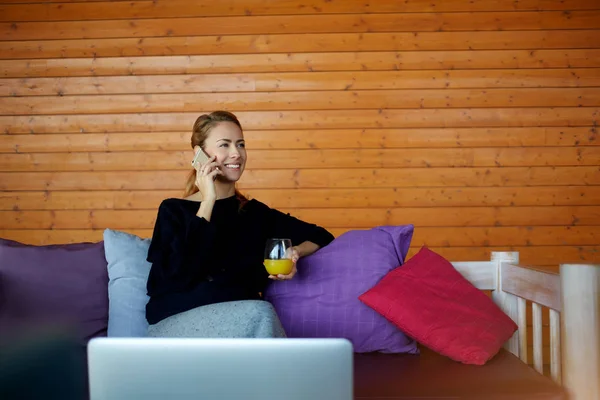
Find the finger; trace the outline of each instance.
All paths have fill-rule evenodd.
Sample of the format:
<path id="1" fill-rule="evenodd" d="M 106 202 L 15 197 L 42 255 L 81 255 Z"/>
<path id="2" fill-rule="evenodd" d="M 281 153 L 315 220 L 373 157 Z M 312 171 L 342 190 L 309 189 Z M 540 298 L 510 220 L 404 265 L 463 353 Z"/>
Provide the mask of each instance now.
<path id="1" fill-rule="evenodd" d="M 209 178 L 214 179 L 212 180 L 216 179 L 216 176 L 220 174 L 221 174 L 219 170 L 213 170 L 213 171 L 206 175 Z"/>
<path id="2" fill-rule="evenodd" d="M 294 274 L 293 272 L 287 275 L 280 274 L 276 277 L 281 280 L 289 280 L 293 278 L 295 274 L 295 273 Z"/>
<path id="3" fill-rule="evenodd" d="M 218 168 L 218 164 L 213 162 L 206 165 L 204 169 L 204 174 L 208 174 L 215 170 L 221 170 Z"/>

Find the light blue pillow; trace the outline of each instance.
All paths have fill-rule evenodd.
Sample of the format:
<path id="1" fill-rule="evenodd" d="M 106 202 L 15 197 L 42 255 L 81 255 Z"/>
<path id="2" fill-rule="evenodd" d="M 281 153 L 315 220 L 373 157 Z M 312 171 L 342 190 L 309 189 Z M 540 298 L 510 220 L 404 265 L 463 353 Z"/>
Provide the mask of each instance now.
<path id="1" fill-rule="evenodd" d="M 109 309 L 108 327 L 107 336 L 112 337 L 147 337 L 148 324 L 145 314 L 145 307 L 148 301 L 146 285 L 151 264 L 146 261 L 150 239 L 143 239 L 137 236 L 123 232 L 106 229 L 104 235 L 105 256 L 108 263 L 108 270 L 109 282 L 108 287 Z"/>

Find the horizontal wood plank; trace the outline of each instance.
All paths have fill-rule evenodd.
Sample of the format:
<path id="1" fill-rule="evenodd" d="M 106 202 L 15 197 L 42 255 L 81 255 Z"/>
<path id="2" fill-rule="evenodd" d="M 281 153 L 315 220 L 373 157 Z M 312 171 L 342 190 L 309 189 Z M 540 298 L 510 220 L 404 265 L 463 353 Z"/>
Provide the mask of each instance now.
<path id="1" fill-rule="evenodd" d="M 600 186 L 509 187 L 405 188 L 303 189 L 247 189 L 242 192 L 250 198 L 255 198 L 277 208 L 380 208 L 403 207 L 467 207 L 490 206 L 580 206 L 600 204 Z M 49 191 L 0 191 L 0 210 L 78 210 L 101 209 L 157 209 L 163 199 L 171 197 L 182 197 L 183 187 L 170 190 L 147 190 Z"/>
<path id="2" fill-rule="evenodd" d="M 464 128 L 416 129 L 330 129 L 253 131 L 247 129 L 244 134 L 249 151 L 265 149 L 352 149 L 441 148 L 503 147 L 572 146 L 600 146 L 599 136 L 596 128 L 580 127 L 545 128 L 530 127 L 526 128 Z M 141 133 L 98 133 L 44 134 L 0 135 L 0 153 L 88 152 L 105 151 L 115 152 L 122 151 L 154 151 L 158 150 L 171 151 L 191 150 L 189 142 L 190 132 L 157 132 Z"/>
<path id="3" fill-rule="evenodd" d="M 133 113 L 202 112 L 217 103 L 223 108 L 245 111 L 305 110 L 400 109 L 485 108 L 534 107 L 591 107 L 600 106 L 600 87 L 594 88 L 539 88 L 517 89 L 441 89 L 333 91 L 305 92 L 288 92 L 284 94 L 273 92 L 249 93 L 236 92 L 228 93 L 118 95 L 75 96 L 0 97 L 0 115 L 59 115 Z M 276 100 L 278 96 L 284 96 L 280 101 Z"/>
<path id="4" fill-rule="evenodd" d="M 492 251 L 519 251 L 521 259 L 529 265 L 545 267 L 549 270 L 558 270 L 558 264 L 568 262 L 568 260 L 575 262 L 598 262 L 598 246 L 529 246 L 479 247 L 435 247 L 429 248 L 449 260 L 464 261 L 479 261 L 489 259 Z M 102 240 L 104 229 L 88 230 L 18 230 L 0 229 L 0 236 L 12 240 L 16 240 L 24 243 L 41 245 L 46 244 L 52 244 L 75 243 L 84 241 L 93 242 Z M 151 237 L 152 229 L 128 229 L 124 231 L 147 238 Z M 420 244 L 414 243 L 409 250 L 407 260 L 415 255 L 420 248 Z M 338 236 L 348 230 L 331 230 Z"/>
<path id="5" fill-rule="evenodd" d="M 320 33 L 461 31 L 576 29 L 600 29 L 600 10 L 585 10 L 566 13 L 561 11 L 468 12 L 441 13 L 437 12 L 419 13 L 285 15 L 269 16 L 232 16 L 218 17 L 131 19 L 92 21 L 18 22 L 8 22 L 0 23 L 0 40 L 32 40 L 142 37 L 267 34 Z"/>
<path id="6" fill-rule="evenodd" d="M 284 212 L 291 212 L 298 218 L 330 228 L 370 228 L 376 226 L 410 224 L 420 227 L 453 227 L 528 226 L 600 226 L 600 207 L 590 206 L 554 206 L 552 207 L 464 207 L 458 212 L 455 208 L 432 207 L 423 208 L 355 209 L 351 208 L 337 209 L 324 208 L 318 209 L 280 209 Z M 54 210 L 52 211 L 0 211 L 0 219 L 5 229 L 96 229 L 112 227 L 119 229 L 148 229 L 153 227 L 156 214 L 155 210 Z"/>
<path id="7" fill-rule="evenodd" d="M 390 33 L 301 34 L 240 35 L 214 36 L 99 39 L 30 41 L 0 41 L 0 58 L 14 59 L 145 56 L 224 54 L 285 53 L 308 52 L 374 51 L 457 50 L 548 49 L 577 48 L 589 48 L 591 43 L 600 43 L 600 30 L 547 30 L 543 31 L 490 31 L 478 32 L 476 36 L 471 32 L 422 32 L 417 35 L 403 32 Z"/>
<path id="8" fill-rule="evenodd" d="M 296 170 L 246 170 L 240 182 L 240 188 L 244 190 L 255 189 L 310 188 L 375 188 L 428 187 L 523 186 L 549 186 L 600 185 L 600 167 L 514 167 L 492 168 L 442 168 L 390 169 L 318 169 Z M 184 186 L 189 171 L 103 171 L 99 172 L 0 172 L 0 190 L 154 190 L 181 190 Z"/>
<path id="9" fill-rule="evenodd" d="M 515 265 L 503 264 L 501 273 L 503 290 L 507 292 L 527 300 L 537 303 L 538 305 L 550 308 L 554 310 L 561 311 L 561 302 L 560 275 L 517 266 Z"/>
<path id="10" fill-rule="evenodd" d="M 538 226 L 516 227 L 440 227 L 416 226 L 412 242 L 431 247 L 467 247 L 488 246 L 492 243 L 497 246 L 596 246 L 600 237 L 598 226 Z M 114 217 L 110 214 L 97 217 L 102 219 L 94 220 L 90 223 L 88 216 L 91 210 L 85 210 L 76 215 L 88 221 L 79 225 L 67 222 L 61 222 L 62 219 L 73 218 L 71 210 L 67 216 L 61 212 L 49 211 L 50 215 L 56 215 L 56 222 L 49 220 L 38 212 L 32 212 L 34 217 L 42 219 L 33 227 L 19 223 L 8 218 L 9 223 L 1 223 L 3 229 L 42 229 L 52 227 L 52 229 L 66 229 L 89 228 L 82 225 L 92 224 L 96 226 L 104 222 L 110 226 L 116 226 L 115 219 L 120 217 L 123 213 L 117 213 Z M 334 226 L 329 229 L 339 234 L 350 229 L 365 229 L 370 227 L 338 227 Z M 156 209 L 143 213 L 150 219 L 152 214 L 156 214 Z M 151 229 L 152 225 L 139 227 L 139 229 Z M 133 229 L 122 224 L 121 229 Z M 139 216 L 139 211 L 135 210 L 135 215 Z M 26 219 L 27 213 L 20 215 Z M 93 215 L 97 214 L 97 210 L 93 210 Z"/>
<path id="11" fill-rule="evenodd" d="M 570 126 L 584 126 L 595 127 L 600 114 L 600 107 L 557 107 L 555 108 L 509 108 L 487 109 L 442 109 L 396 110 L 392 109 L 368 110 L 263 111 L 257 112 L 234 111 L 245 129 L 292 129 L 391 128 L 485 127 Z M 40 133 L 96 132 L 189 131 L 200 112 L 189 113 L 118 114 L 96 115 L 87 114 L 63 116 L 0 116 L 0 126 L 5 134 Z"/>
<path id="12" fill-rule="evenodd" d="M 251 150 L 245 167 L 252 169 L 268 170 L 272 169 L 381 168 L 499 167 L 558 166 L 598 166 L 600 158 L 600 147 L 559 147 L 448 149 L 353 149 Z M 0 170 L 8 172 L 51 171 L 116 171 L 191 170 L 190 163 L 194 153 L 190 151 L 116 152 L 37 153 L 9 154 L 0 154 Z"/>
<path id="13" fill-rule="evenodd" d="M 530 68 L 597 68 L 600 63 L 600 49 L 567 49 L 548 49 L 524 50 L 411 51 L 391 52 L 360 52 L 260 54 L 229 54 L 174 56 L 153 56 L 131 57 L 49 59 L 0 60 L 0 77 L 57 77 L 118 76 L 194 74 L 282 72 L 361 71 L 417 70 L 420 74 L 422 70 L 499 69 Z"/>
<path id="14" fill-rule="evenodd" d="M 0 21 L 43 21 L 151 18 L 196 17 L 232 15 L 240 16 L 249 15 L 291 15 L 357 13 L 391 13 L 485 11 L 555 10 L 559 11 L 570 10 L 592 10 L 598 8 L 587 0 L 572 0 L 568 2 L 557 0 L 522 0 L 517 3 L 500 1 L 478 2 L 467 2 L 459 0 L 439 0 L 434 2 L 425 0 L 417 0 L 409 2 L 400 2 L 393 0 L 379 0 L 375 2 L 366 2 L 359 0 L 346 0 L 342 2 L 323 0 L 313 0 L 308 4 L 300 0 L 280 2 L 274 2 L 267 0 L 249 0 L 220 3 L 207 1 L 167 0 L 140 0 L 127 2 L 89 2 L 58 4 L 47 3 L 35 4 L 0 4 Z"/>
<path id="15" fill-rule="evenodd" d="M 202 74 L 138 76 L 46 78 L 0 79 L 0 96 L 55 96 L 88 95 L 171 93 L 209 94 L 217 92 L 252 92 L 333 90 L 430 89 L 450 89 L 537 88 L 542 91 L 551 88 L 571 88 L 600 87 L 600 68 L 565 68 L 557 69 L 442 70 L 438 71 L 404 71 L 302 72 L 239 74 Z M 286 97 L 285 102 L 295 101 L 293 97 Z"/>

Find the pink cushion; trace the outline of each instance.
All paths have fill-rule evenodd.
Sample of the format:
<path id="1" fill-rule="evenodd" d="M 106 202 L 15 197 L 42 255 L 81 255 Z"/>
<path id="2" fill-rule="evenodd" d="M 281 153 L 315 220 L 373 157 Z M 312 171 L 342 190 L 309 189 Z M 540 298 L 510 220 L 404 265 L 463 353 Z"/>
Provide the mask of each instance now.
<path id="1" fill-rule="evenodd" d="M 494 356 L 517 329 L 516 324 L 484 293 L 476 288 L 455 269 L 452 264 L 436 253 L 424 247 L 402 266 L 391 271 L 377 284 L 358 298 L 392 322 L 401 330 L 427 347 L 454 360 L 469 364 L 483 365 Z"/>

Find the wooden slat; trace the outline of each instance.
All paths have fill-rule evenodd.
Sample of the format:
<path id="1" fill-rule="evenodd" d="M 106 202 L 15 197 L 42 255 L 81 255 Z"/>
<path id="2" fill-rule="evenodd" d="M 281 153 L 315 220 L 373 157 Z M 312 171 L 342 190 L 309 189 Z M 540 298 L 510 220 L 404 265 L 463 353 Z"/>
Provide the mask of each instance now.
<path id="1" fill-rule="evenodd" d="M 542 321 L 541 317 L 542 313 L 541 306 L 536 303 L 532 303 L 533 317 L 533 332 L 534 336 L 533 345 L 533 356 L 534 366 L 535 370 L 541 374 L 543 374 L 543 363 L 542 340 Z"/>
<path id="2" fill-rule="evenodd" d="M 391 169 L 319 169 L 297 170 L 246 170 L 239 185 L 242 190 L 257 189 L 311 188 L 394 188 L 409 187 L 413 188 L 483 186 L 569 186 L 575 183 L 581 185 L 600 185 L 599 167 L 504 167 L 502 168 L 447 168 Z M 149 190 L 154 189 L 169 190 L 181 190 L 187 178 L 188 171 L 104 171 L 102 172 L 22 172 L 18 173 L 0 172 L 0 190 Z"/>
<path id="3" fill-rule="evenodd" d="M 471 282 L 476 287 L 481 290 L 494 290 L 496 287 L 496 270 L 495 265 L 488 261 L 484 261 L 480 262 L 454 262 L 452 263 L 455 269 L 461 273 L 461 275 Z"/>
<path id="4" fill-rule="evenodd" d="M 43 244 L 70 243 L 80 241 L 90 241 L 101 240 L 103 229 L 62 229 L 40 230 L 20 230 L 4 229 L 0 227 L 0 237 L 8 239 L 20 241 L 24 243 Z M 153 229 L 122 229 L 125 231 L 144 237 L 151 237 Z M 474 255 L 468 255 L 469 249 L 474 250 L 480 247 L 460 247 L 459 250 L 463 252 L 461 256 L 465 259 L 476 259 Z M 542 329 L 543 338 L 547 344 L 550 337 L 550 329 L 548 323 L 543 322 Z M 336 237 L 354 228 L 327 228 Z M 434 247 L 442 251 L 454 251 L 455 247 Z M 527 332 L 527 340 L 531 343 L 533 334 L 530 328 Z M 411 253 L 412 256 L 419 248 L 419 244 L 413 246 Z M 527 327 L 531 328 L 531 316 L 529 315 L 527 322 Z M 539 247 L 532 247 L 530 251 L 538 251 Z M 537 261 L 543 263 L 547 262 L 547 258 Z M 536 262 L 535 257 L 528 262 Z M 548 345 L 543 347 L 548 349 Z M 558 268 L 554 265 L 554 269 Z M 484 285 L 489 286 L 489 283 Z"/>
<path id="5" fill-rule="evenodd" d="M 550 345 L 549 344 L 551 333 L 549 318 L 549 313 L 542 307 L 542 338 L 543 348 L 548 350 L 549 353 L 550 349 Z M 528 329 L 527 330 L 526 341 L 527 339 L 527 346 L 532 345 L 533 341 L 533 320 L 531 308 L 530 306 L 527 314 L 526 325 Z M 531 363 L 532 362 L 531 358 L 528 358 L 528 362 Z M 551 359 L 550 358 L 548 353 L 548 355 L 547 360 Z M 536 267 L 541 269 L 545 267 Z"/>
<path id="6" fill-rule="evenodd" d="M 600 11 L 595 10 L 565 12 L 557 11 L 533 11 L 500 13 L 496 12 L 414 13 L 390 14 L 330 14 L 300 15 L 213 17 L 189 18 L 166 18 L 90 21 L 26 22 L 0 23 L 0 40 L 31 40 L 138 37 L 219 35 L 248 34 L 309 33 L 390 32 L 522 30 L 565 29 L 589 29 L 600 28 Z"/>
<path id="7" fill-rule="evenodd" d="M 344 228 L 348 227 L 369 228 L 375 226 L 404 224 L 409 223 L 423 227 L 459 227 L 476 226 L 483 227 L 494 226 L 545 225 L 553 226 L 570 224 L 600 226 L 600 207 L 587 206 L 585 207 L 488 207 L 462 208 L 459 213 L 455 209 L 442 207 L 432 208 L 351 209 L 281 209 L 286 212 L 293 212 L 298 218 L 333 228 Z M 150 228 L 157 213 L 153 210 L 101 210 L 87 211 L 58 210 L 54 211 L 0 211 L 2 225 L 8 229 L 69 229 L 98 228 L 97 223 L 107 224 L 101 227 L 114 226 L 118 228 Z M 507 292 L 523 292 L 522 297 L 533 296 L 553 307 L 561 307 L 556 304 L 554 282 L 549 278 L 539 283 L 545 291 L 537 294 L 530 287 L 519 288 L 517 282 L 512 282 Z M 513 279 L 522 281 L 524 285 L 529 281 L 525 272 L 508 270 Z M 531 285 L 536 285 L 534 280 Z"/>
<path id="8" fill-rule="evenodd" d="M 303 111 L 241 111 L 236 113 L 245 129 L 315 129 L 368 128 L 407 128 L 474 127 L 585 126 L 593 127 L 600 113 L 600 107 L 558 107 L 552 108 L 448 109 L 400 110 L 389 109 L 375 110 L 325 110 Z M 0 116 L 0 126 L 5 134 L 36 133 L 103 132 L 114 131 L 120 132 L 188 131 L 200 113 L 189 113 L 121 114 L 57 116 Z"/>
<path id="9" fill-rule="evenodd" d="M 245 190 L 244 194 L 250 198 L 255 198 L 277 208 L 346 208 L 429 207 L 525 206 L 580 206 L 600 204 L 600 186 L 558 186 L 556 187 L 498 187 L 422 188 L 404 188 L 399 190 L 394 188 L 316 189 L 257 189 Z M 67 191 L 0 191 L 0 210 L 123 209 L 156 209 L 162 200 L 171 197 L 182 197 L 183 187 L 171 190 L 159 190 Z M 518 232 L 511 232 L 506 235 L 518 241 L 530 241 L 537 234 L 536 244 L 549 244 L 562 240 L 568 241 L 573 235 L 597 242 L 599 232 L 588 231 L 586 227 L 571 227 L 548 227 L 541 232 L 541 228 L 520 227 Z M 485 232 L 474 232 L 473 239 L 479 238 L 485 241 L 487 235 L 493 235 L 497 227 Z"/>
<path id="10" fill-rule="evenodd" d="M 600 49 L 566 49 L 556 50 L 549 49 L 529 50 L 425 51 L 306 53 L 221 55 L 160 56 L 62 59 L 0 60 L 0 77 L 69 77 L 119 75 L 157 75 L 221 73 L 231 73 L 349 71 L 415 70 L 419 73 L 424 70 L 453 69 L 573 68 L 596 68 L 600 63 Z"/>
<path id="11" fill-rule="evenodd" d="M 565 68 L 563 69 L 505 69 L 483 70 L 399 71 L 301 72 L 225 74 L 201 74 L 138 76 L 48 78 L 0 79 L 0 96 L 35 96 L 48 95 L 52 96 L 160 93 L 194 93 L 280 91 L 397 89 L 435 89 L 512 88 L 516 91 L 513 101 L 517 100 L 517 88 L 535 88 L 542 89 L 576 87 L 600 87 L 600 68 Z M 529 89 L 525 96 L 534 97 L 535 90 Z M 490 91 L 490 95 L 496 91 Z M 411 92 L 404 94 L 409 96 Z"/>
<path id="12" fill-rule="evenodd" d="M 552 30 L 548 31 L 504 31 L 478 32 L 476 36 L 471 32 L 424 32 L 417 34 L 400 32 L 396 33 L 299 34 L 277 35 L 249 35 L 137 38 L 32 41 L 8 41 L 0 42 L 0 58 L 17 59 L 100 57 L 188 55 L 213 54 L 293 53 L 300 52 L 432 50 L 468 50 L 537 49 L 590 48 L 590 43 L 600 43 L 600 30 Z"/>
<path id="13" fill-rule="evenodd" d="M 222 108 L 246 111 L 302 110 L 401 109 L 488 108 L 529 107 L 589 107 L 600 106 L 600 88 L 530 88 L 526 89 L 448 89 L 332 91 L 308 92 L 285 92 L 285 101 L 273 100 L 282 94 L 275 92 L 247 93 L 162 94 L 130 95 L 63 96 L 13 97 L 0 98 L 0 115 L 65 115 L 90 114 L 187 112 L 202 112 L 217 103 Z"/>
<path id="14" fill-rule="evenodd" d="M 300 0 L 280 2 L 274 2 L 267 0 L 247 0 L 222 3 L 205 1 L 171 0 L 150 1 L 139 0 L 128 2 L 103 2 L 55 4 L 30 4 L 24 5 L 16 4 L 0 5 L 0 21 L 33 21 L 88 20 L 175 17 L 192 17 L 232 15 L 289 15 L 355 13 L 390 13 L 435 12 L 483 11 L 556 10 L 588 10 L 597 8 L 587 0 L 572 0 L 567 3 L 559 0 L 523 0 L 516 3 L 496 1 L 492 2 L 466 2 L 459 0 L 430 1 L 422 0 L 403 2 L 388 0 L 366 3 L 360 0 L 347 0 L 343 2 L 324 0 L 312 0 L 310 6 Z"/>
<path id="15" fill-rule="evenodd" d="M 522 259 L 529 264 L 556 268 L 556 259 L 569 259 L 594 262 L 599 247 L 551 246 L 533 246 L 531 247 L 514 247 L 510 250 L 519 251 Z M 102 240 L 102 229 L 90 230 L 12 230 L 0 228 L 0 237 L 33 244 L 44 244 L 71 243 L 85 240 L 89 241 Z M 430 249 L 450 260 L 480 260 L 489 258 L 491 251 L 506 251 L 507 247 L 436 247 Z M 151 237 L 152 229 L 141 230 L 133 229 L 125 229 L 125 231 L 137 233 L 144 237 Z M 408 259 L 418 252 L 420 248 L 418 245 L 410 248 Z M 544 347 L 548 352 L 550 347 Z M 338 235 L 342 232 L 337 230 Z"/>
<path id="16" fill-rule="evenodd" d="M 526 307 L 527 305 L 526 300 L 518 296 L 517 302 L 518 310 L 518 319 L 517 323 L 518 327 L 519 347 L 519 357 L 521 361 L 527 364 L 528 362 L 528 356 L 527 352 L 528 342 L 528 331 Z"/>
<path id="17" fill-rule="evenodd" d="M 504 291 L 546 307 L 559 311 L 561 311 L 561 302 L 560 279 L 559 275 L 508 264 L 503 264 L 502 269 L 502 285 Z"/>
<path id="18" fill-rule="evenodd" d="M 561 328 L 560 317 L 560 313 L 554 310 L 550 310 L 550 346 L 551 352 L 550 357 L 551 361 L 550 365 L 552 378 L 557 384 L 561 384 L 561 368 L 562 364 L 561 353 L 561 341 L 560 332 Z"/>
<path id="19" fill-rule="evenodd" d="M 600 259 L 590 263 L 577 259 L 573 264 L 560 264 L 560 271 L 563 294 L 563 309 L 561 329 L 563 354 L 562 375 L 562 382 L 565 387 L 570 389 L 571 399 L 600 399 L 600 343 L 598 339 L 600 335 Z"/>
<path id="20" fill-rule="evenodd" d="M 454 227 L 450 228 L 418 226 L 413 237 L 413 242 L 433 247 L 448 246 L 454 247 L 475 246 L 487 246 L 491 243 L 500 246 L 572 245 L 596 245 L 599 239 L 598 226 L 557 227 L 553 226 L 503 227 Z M 94 203 L 86 199 L 85 193 L 81 193 L 82 203 L 88 205 L 86 209 L 74 200 L 70 204 L 76 205 L 77 210 L 87 211 L 92 209 L 110 211 L 114 203 L 102 203 L 98 201 Z M 156 211 L 160 202 L 159 200 L 149 208 L 148 214 Z M 135 211 L 141 211 L 133 205 L 125 208 L 114 207 L 115 210 L 128 209 Z M 17 205 L 12 207 L 2 207 L 6 210 L 10 209 L 21 210 Z M 19 221 L 13 220 L 14 228 L 20 228 Z M 339 210 L 334 210 L 333 215 L 340 214 Z M 334 230 L 336 225 L 342 225 L 338 224 L 331 225 Z M 48 213 L 56 212 L 58 210 L 52 210 Z M 342 230 L 349 229 L 345 226 Z M 68 210 L 65 206 L 62 210 Z M 20 218 L 17 213 L 16 218 Z"/>
<path id="21" fill-rule="evenodd" d="M 330 149 L 312 150 L 308 149 L 296 150 L 253 150 L 248 158 L 246 167 L 252 169 L 265 169 L 358 168 L 410 168 L 489 167 L 558 166 L 597 166 L 600 159 L 600 147 L 580 147 L 485 148 L 465 149 Z M 190 162 L 193 157 L 192 151 L 156 151 L 152 152 L 93 152 L 0 154 L 0 170 L 7 172 L 36 171 L 114 171 L 125 170 L 129 171 L 166 170 L 191 170 Z"/>
<path id="22" fill-rule="evenodd" d="M 378 129 L 342 129 L 280 130 L 258 131 L 246 130 L 244 134 L 251 158 L 254 150 L 273 149 L 343 149 L 449 148 L 507 147 L 600 146 L 596 129 L 592 127 L 551 127 L 541 128 L 537 127 L 517 128 L 500 128 Z M 0 153 L 90 152 L 107 151 L 113 152 L 126 151 L 190 151 L 190 132 L 167 132 L 135 133 L 98 133 L 46 134 L 0 135 Z"/>

